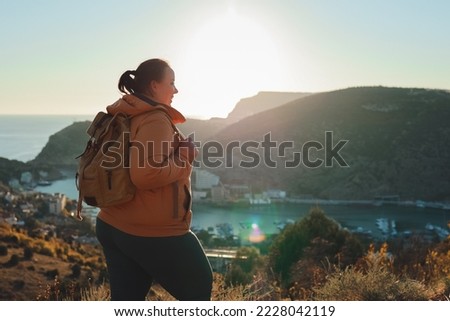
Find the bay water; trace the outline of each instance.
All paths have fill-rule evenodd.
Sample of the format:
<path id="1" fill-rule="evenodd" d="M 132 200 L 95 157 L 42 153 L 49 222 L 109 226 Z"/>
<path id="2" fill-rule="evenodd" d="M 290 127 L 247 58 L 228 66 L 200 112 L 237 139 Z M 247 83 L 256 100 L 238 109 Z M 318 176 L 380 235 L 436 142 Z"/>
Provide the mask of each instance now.
<path id="1" fill-rule="evenodd" d="M 234 234 L 240 236 L 242 240 L 250 240 L 253 233 L 259 234 L 254 236 L 263 237 L 278 232 L 285 224 L 294 222 L 307 215 L 314 205 L 283 202 L 276 202 L 269 205 L 246 206 L 238 205 L 218 206 L 193 201 L 193 218 L 192 225 L 194 229 L 210 229 L 214 230 L 218 227 L 225 225 L 232 228 Z M 447 225 L 450 220 L 450 211 L 445 209 L 427 208 L 421 208 L 413 206 L 387 205 L 380 206 L 364 205 L 323 205 L 319 203 L 318 205 L 327 215 L 335 220 L 342 226 L 352 231 L 358 230 L 369 233 L 375 238 L 386 238 L 379 226 L 380 219 L 388 222 L 390 226 L 395 225 L 395 231 L 399 233 L 422 232 L 426 230 L 427 224 L 440 227 L 448 231 Z M 53 193 L 58 192 L 63 193 L 72 199 L 77 199 L 78 195 L 75 184 L 75 173 L 66 173 L 67 178 L 54 182 L 49 186 L 37 186 L 36 190 L 46 193 Z M 95 216 L 95 209 L 93 214 Z"/>

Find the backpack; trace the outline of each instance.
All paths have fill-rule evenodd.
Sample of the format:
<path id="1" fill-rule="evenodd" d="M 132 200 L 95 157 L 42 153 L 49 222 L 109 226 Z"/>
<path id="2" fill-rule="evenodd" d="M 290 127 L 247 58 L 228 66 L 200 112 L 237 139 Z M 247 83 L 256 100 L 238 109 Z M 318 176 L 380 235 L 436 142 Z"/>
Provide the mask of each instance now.
<path id="1" fill-rule="evenodd" d="M 79 159 L 78 168 L 75 179 L 77 188 L 79 192 L 76 215 L 79 220 L 82 220 L 81 212 L 82 208 L 82 201 L 89 205 L 99 207 L 105 207 L 122 204 L 131 200 L 134 196 L 136 188 L 131 181 L 129 172 L 130 116 L 120 113 L 113 115 L 103 112 L 99 112 L 94 119 L 87 132 L 90 137 L 83 153 L 76 158 Z"/>

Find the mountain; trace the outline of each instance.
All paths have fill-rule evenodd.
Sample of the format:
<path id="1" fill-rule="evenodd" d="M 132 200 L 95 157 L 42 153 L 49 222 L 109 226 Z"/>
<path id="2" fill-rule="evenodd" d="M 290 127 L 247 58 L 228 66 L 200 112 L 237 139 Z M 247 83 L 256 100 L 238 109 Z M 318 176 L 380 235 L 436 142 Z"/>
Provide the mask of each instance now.
<path id="1" fill-rule="evenodd" d="M 267 92 L 261 91 L 257 95 L 250 97 L 241 99 L 237 104 L 233 110 L 228 114 L 227 120 L 228 124 L 230 124 L 245 118 L 247 117 L 272 108 L 283 105 L 291 101 L 310 95 L 310 93 L 282 92 Z"/>
<path id="2" fill-rule="evenodd" d="M 233 158 L 226 157 L 230 163 L 209 170 L 219 175 L 224 182 L 251 184 L 256 190 L 271 187 L 283 188 L 295 194 L 306 194 L 329 199 L 365 199 L 383 195 L 398 195 L 403 199 L 450 200 L 450 122 L 450 95 L 447 91 L 406 88 L 360 87 L 310 95 L 273 109 L 243 119 L 223 129 L 211 138 L 222 146 L 247 146 L 244 156 L 237 147 L 233 149 Z M 324 163 L 316 168 L 304 165 L 309 150 L 309 161 L 326 160 L 325 148 L 327 135 L 333 138 L 328 137 L 328 156 L 332 156 L 333 147 L 348 166 L 339 166 L 336 157 L 328 165 Z M 274 145 L 269 160 L 261 143 L 269 132 Z M 302 162 L 296 166 L 286 166 L 294 157 L 293 152 L 300 153 Z M 259 157 L 261 161 L 257 166 L 246 168 L 238 165 L 241 160 L 247 161 L 247 165 Z M 264 156 L 270 164 L 275 163 L 275 169 L 263 164 Z M 205 147 L 202 157 L 205 165 Z"/>
<path id="3" fill-rule="evenodd" d="M 89 120 L 81 122 L 76 122 L 49 137 L 49 140 L 37 157 L 33 160 L 30 163 L 36 166 L 48 165 L 61 167 L 66 166 L 74 166 L 77 164 L 75 158 L 82 153 L 86 145 L 88 138 L 86 131 L 90 124 Z"/>
<path id="4" fill-rule="evenodd" d="M 269 109 L 275 108 L 302 97 L 309 95 L 308 93 L 278 92 L 259 92 L 257 95 L 241 99 L 236 105 L 232 111 L 228 114 L 227 118 L 212 118 L 208 120 L 189 119 L 183 124 L 177 125 L 183 133 L 187 135 L 195 133 L 195 140 L 201 142 L 213 135 L 227 126 L 247 117 Z"/>
<path id="5" fill-rule="evenodd" d="M 29 170 L 25 163 L 15 160 L 11 160 L 1 157 L 0 158 L 0 183 L 7 184 L 9 180 L 13 178 L 17 178 L 17 180 L 20 176 L 21 172 Z"/>
<path id="6" fill-rule="evenodd" d="M 194 136 L 195 141 L 201 142 L 205 140 L 209 137 L 215 134 L 227 126 L 227 120 L 223 118 L 212 118 L 208 120 L 192 119 L 188 118 L 185 123 L 177 125 L 178 129 L 186 136 Z"/>
<path id="7" fill-rule="evenodd" d="M 250 184 L 255 192 L 269 188 L 281 188 L 295 195 L 306 194 L 329 199 L 370 199 L 376 196 L 397 195 L 402 199 L 450 200 L 450 122 L 450 93 L 446 91 L 414 88 L 357 87 L 328 92 L 306 95 L 271 108 L 245 117 L 242 110 L 226 119 L 195 120 L 191 119 L 179 127 L 186 135 L 195 132 L 195 140 L 201 142 L 201 158 L 203 167 L 220 176 L 224 183 Z M 51 136 L 48 143 L 32 163 L 51 166 L 76 165 L 75 157 L 83 151 L 88 137 L 85 132 L 90 122 L 78 122 Z M 258 101 L 267 100 L 266 92 L 240 102 L 235 108 L 254 112 Z M 220 166 L 211 166 L 211 156 L 214 152 L 214 145 L 233 152 L 233 157 L 222 157 Z M 272 142 L 261 143 L 270 136 Z M 259 159 L 259 164 L 252 164 Z"/>

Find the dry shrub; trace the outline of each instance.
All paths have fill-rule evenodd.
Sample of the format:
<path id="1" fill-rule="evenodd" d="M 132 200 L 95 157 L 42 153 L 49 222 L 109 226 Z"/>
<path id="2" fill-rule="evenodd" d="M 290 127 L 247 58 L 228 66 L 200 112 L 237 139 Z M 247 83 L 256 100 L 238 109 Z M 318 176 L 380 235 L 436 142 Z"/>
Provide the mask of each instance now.
<path id="1" fill-rule="evenodd" d="M 110 299 L 110 291 L 109 286 L 104 283 L 103 283 L 98 286 L 93 287 L 89 287 L 81 290 L 81 301 L 109 301 Z"/>
<path id="2" fill-rule="evenodd" d="M 261 274 L 256 275 L 251 283 L 246 285 L 227 286 L 225 282 L 224 277 L 220 274 L 214 272 L 214 279 L 212 293 L 212 300 L 217 301 L 260 301 L 281 300 L 281 291 L 277 284 L 270 282 L 268 278 Z"/>
<path id="3" fill-rule="evenodd" d="M 387 250 L 387 245 L 383 244 L 379 251 L 375 251 L 373 244 L 369 249 L 368 253 L 360 261 L 357 266 L 349 267 L 344 270 L 336 269 L 336 271 L 328 275 L 326 283 L 322 286 L 314 288 L 314 300 L 351 301 L 421 301 L 431 299 L 431 295 L 423 283 L 412 279 L 405 276 L 401 277 L 397 276 L 392 272 L 393 268 L 393 257 Z"/>
<path id="4" fill-rule="evenodd" d="M 41 289 L 40 293 L 37 295 L 36 300 L 41 301 L 79 301 L 80 299 L 81 293 L 79 284 L 71 281 L 65 280 L 60 280 L 57 276 L 49 283 L 45 284 Z"/>
<path id="5" fill-rule="evenodd" d="M 324 267 L 319 267 L 314 260 L 308 259 L 303 260 L 299 260 L 294 266 L 291 271 L 291 276 L 292 282 L 289 287 L 286 294 L 292 300 L 310 300 L 313 295 L 313 288 L 320 286 L 324 284 L 326 280 L 327 272 Z"/>
<path id="6" fill-rule="evenodd" d="M 333 301 L 383 301 L 418 301 L 429 300 L 430 296 L 427 292 L 423 284 L 417 281 L 407 278 L 400 279 L 390 272 L 383 269 L 379 269 L 373 268 L 366 272 L 360 271 L 354 268 L 348 268 L 343 271 L 338 271 L 330 276 L 324 286 L 314 289 L 315 294 L 313 299 L 324 301 L 332 300 Z"/>

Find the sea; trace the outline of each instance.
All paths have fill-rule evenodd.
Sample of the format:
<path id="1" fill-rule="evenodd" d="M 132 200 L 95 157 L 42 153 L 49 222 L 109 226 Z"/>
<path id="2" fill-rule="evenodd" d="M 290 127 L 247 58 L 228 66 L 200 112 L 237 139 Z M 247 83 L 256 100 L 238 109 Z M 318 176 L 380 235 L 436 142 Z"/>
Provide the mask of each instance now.
<path id="1" fill-rule="evenodd" d="M 320 205 L 327 215 L 349 230 L 366 233 L 378 238 L 393 236 L 403 233 L 430 231 L 434 229 L 449 231 L 448 224 L 450 220 L 450 210 L 442 209 L 392 205 L 375 206 L 367 205 Z M 208 204 L 194 202 L 193 207 L 194 212 L 192 225 L 194 229 L 209 229 L 213 231 L 233 231 L 233 234 L 240 236 L 242 240 L 262 240 L 266 236 L 277 232 L 287 224 L 294 222 L 307 214 L 313 205 L 284 202 L 275 202 L 269 205 L 245 206 L 233 206 L 221 207 Z M 33 159 L 45 145 L 51 135 L 77 121 L 92 120 L 94 115 L 0 115 L 0 157 L 18 160 L 26 162 Z M 62 193 L 73 199 L 77 199 L 77 191 L 75 186 L 74 173 L 66 172 L 66 178 L 61 180 L 52 182 L 50 186 L 37 186 L 36 190 L 48 193 Z"/>
<path id="2" fill-rule="evenodd" d="M 64 128 L 78 121 L 92 120 L 94 115 L 0 115 L 0 157 L 26 162 L 35 158 L 48 141 L 49 137 Z"/>

